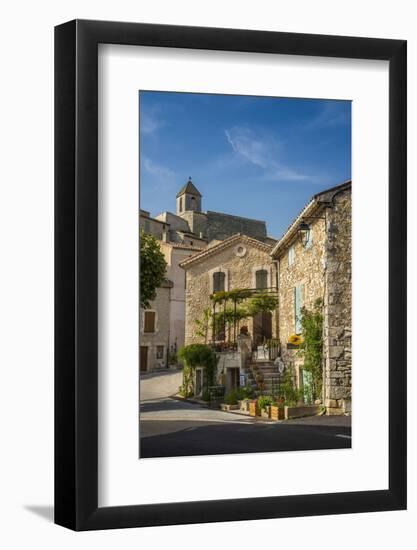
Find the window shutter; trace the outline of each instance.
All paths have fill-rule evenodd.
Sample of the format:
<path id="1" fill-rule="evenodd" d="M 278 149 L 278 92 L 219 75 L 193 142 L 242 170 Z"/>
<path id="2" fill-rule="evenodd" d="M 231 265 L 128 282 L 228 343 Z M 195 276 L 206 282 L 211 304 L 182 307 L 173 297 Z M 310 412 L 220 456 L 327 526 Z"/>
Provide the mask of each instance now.
<path id="1" fill-rule="evenodd" d="M 155 332 L 155 312 L 151 311 L 145 311 L 144 316 L 144 332 Z"/>
<path id="2" fill-rule="evenodd" d="M 213 275 L 213 292 L 217 292 L 224 291 L 225 289 L 225 273 L 221 272 L 215 272 Z"/>
<path id="3" fill-rule="evenodd" d="M 294 263 L 295 257 L 295 250 L 294 245 L 291 245 L 288 250 L 288 263 L 290 266 Z"/>
<path id="4" fill-rule="evenodd" d="M 268 284 L 267 280 L 268 278 L 268 274 L 266 270 L 259 270 L 257 271 L 256 272 L 256 289 L 266 289 Z"/>

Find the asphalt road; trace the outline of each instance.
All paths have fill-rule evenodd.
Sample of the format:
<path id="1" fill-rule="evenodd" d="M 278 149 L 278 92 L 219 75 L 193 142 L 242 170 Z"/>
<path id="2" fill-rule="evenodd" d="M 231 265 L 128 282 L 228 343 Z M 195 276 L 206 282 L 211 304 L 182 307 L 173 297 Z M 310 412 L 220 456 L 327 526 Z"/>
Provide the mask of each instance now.
<path id="1" fill-rule="evenodd" d="M 181 382 L 181 373 L 149 374 L 141 379 L 140 438 L 140 454 L 141 458 L 219 454 L 309 450 L 351 448 L 350 417 L 312 417 L 275 423 L 231 413 L 208 409 L 197 405 L 171 398 Z"/>

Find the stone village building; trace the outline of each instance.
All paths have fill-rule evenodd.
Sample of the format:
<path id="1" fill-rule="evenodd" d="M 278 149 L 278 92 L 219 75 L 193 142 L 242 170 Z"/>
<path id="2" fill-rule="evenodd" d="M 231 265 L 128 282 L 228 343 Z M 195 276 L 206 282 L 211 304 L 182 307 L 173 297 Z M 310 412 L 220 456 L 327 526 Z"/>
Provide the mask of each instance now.
<path id="1" fill-rule="evenodd" d="M 278 308 L 268 319 L 262 319 L 261 325 L 252 322 L 249 329 L 256 344 L 258 328 L 260 333 L 279 341 L 280 359 L 285 367 L 294 366 L 298 388 L 308 381 L 303 368 L 303 358 L 287 344 L 291 335 L 301 333 L 300 313 L 303 306 L 311 310 L 316 300 L 321 299 L 323 304 L 324 332 L 323 397 L 329 415 L 349 411 L 351 395 L 351 181 L 316 194 L 289 227 L 280 240 L 271 245 L 269 240 L 237 232 L 233 235 L 186 258 L 180 265 L 186 271 L 186 287 L 185 344 L 203 342 L 202 336 L 196 336 L 195 323 L 202 315 L 205 308 L 210 307 L 210 294 L 217 290 L 231 290 L 235 288 L 275 288 L 278 296 Z M 238 384 L 239 374 L 247 371 L 248 352 L 240 353 L 242 348 L 239 344 L 239 352 L 221 358 L 220 368 L 226 371 L 226 391 Z M 300 237 L 300 226 L 303 222 L 308 231 L 303 232 L 303 242 Z M 201 372 L 198 387 L 201 391 Z"/>
<path id="2" fill-rule="evenodd" d="M 186 272 L 186 321 L 185 340 L 186 344 L 202 343 L 202 337 L 197 335 L 195 329 L 196 321 L 201 318 L 204 309 L 212 309 L 212 302 L 209 296 L 217 291 L 228 291 L 236 288 L 245 289 L 269 289 L 276 286 L 277 275 L 276 264 L 271 256 L 272 246 L 251 237 L 238 233 L 184 260 L 180 265 Z M 276 316 L 272 314 L 245 321 L 255 341 L 265 335 L 270 338 L 276 333 Z"/>
<path id="3" fill-rule="evenodd" d="M 148 211 L 140 210 L 139 225 L 144 232 L 154 235 L 158 240 L 167 263 L 166 279 L 157 292 L 157 296 L 149 309 L 140 311 L 140 368 L 141 372 L 163 369 L 169 366 L 170 355 L 180 349 L 185 343 L 185 331 L 186 273 L 179 265 L 191 256 L 199 253 L 240 232 L 254 238 L 265 251 L 269 251 L 276 241 L 267 235 L 266 222 L 212 211 L 202 212 L 202 196 L 190 178 L 176 195 L 176 213 L 164 212 L 153 218 Z"/>
<path id="4" fill-rule="evenodd" d="M 324 332 L 323 336 L 324 344 L 323 385 L 324 403 L 330 413 L 348 409 L 351 398 L 351 339 L 352 307 L 351 278 L 351 181 L 317 194 L 312 198 L 271 251 L 271 256 L 278 261 L 279 279 L 278 336 L 281 346 L 281 355 L 285 364 L 293 363 L 296 368 L 299 387 L 303 384 L 302 360 L 295 351 L 287 348 L 286 344 L 290 335 L 301 333 L 299 313 L 302 306 L 312 310 L 315 301 L 320 298 L 323 302 Z M 300 241 L 298 229 L 302 220 L 306 220 L 311 230 L 304 244 Z"/>

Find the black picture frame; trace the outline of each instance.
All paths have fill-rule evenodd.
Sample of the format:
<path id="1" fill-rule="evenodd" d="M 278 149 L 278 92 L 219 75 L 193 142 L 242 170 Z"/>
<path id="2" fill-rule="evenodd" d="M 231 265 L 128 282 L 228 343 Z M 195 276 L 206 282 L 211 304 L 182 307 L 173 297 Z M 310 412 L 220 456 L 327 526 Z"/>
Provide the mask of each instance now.
<path id="1" fill-rule="evenodd" d="M 74 20 L 55 27 L 55 510 L 55 523 L 76 530 L 86 530 L 333 514 L 406 509 L 406 40 L 394 40 L 212 28 L 205 28 L 97 21 Z M 389 488 L 385 490 L 269 497 L 111 507 L 98 507 L 98 352 L 97 347 L 98 325 L 98 129 L 98 45 L 103 43 L 312 56 L 382 60 L 389 60 Z"/>

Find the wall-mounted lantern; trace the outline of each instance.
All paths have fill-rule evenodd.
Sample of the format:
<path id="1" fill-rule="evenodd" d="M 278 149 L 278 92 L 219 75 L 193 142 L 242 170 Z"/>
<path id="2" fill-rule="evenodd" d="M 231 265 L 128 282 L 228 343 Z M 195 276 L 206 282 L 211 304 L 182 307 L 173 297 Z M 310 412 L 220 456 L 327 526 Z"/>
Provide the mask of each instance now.
<path id="1" fill-rule="evenodd" d="M 302 243 L 304 247 L 308 243 L 310 232 L 310 226 L 305 220 L 301 220 L 301 221 L 298 226 L 298 232 L 300 236 Z"/>

